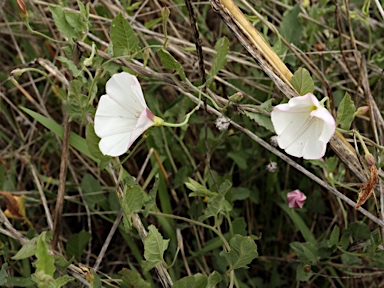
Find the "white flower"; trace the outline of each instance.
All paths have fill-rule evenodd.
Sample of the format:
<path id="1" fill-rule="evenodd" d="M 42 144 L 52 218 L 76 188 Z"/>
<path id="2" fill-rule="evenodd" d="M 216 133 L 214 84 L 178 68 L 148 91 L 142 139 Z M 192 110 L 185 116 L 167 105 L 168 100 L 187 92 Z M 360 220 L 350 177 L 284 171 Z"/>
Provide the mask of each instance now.
<path id="1" fill-rule="evenodd" d="M 287 154 L 297 157 L 302 157 L 305 159 L 319 159 L 325 154 L 326 146 L 335 131 L 336 125 L 334 119 L 328 110 L 321 105 L 317 99 L 312 93 L 290 99 L 288 103 L 277 105 L 271 113 L 271 119 L 275 130 L 278 136 L 277 140 L 280 148 L 284 149 Z"/>
<path id="2" fill-rule="evenodd" d="M 106 95 L 101 96 L 95 116 L 94 123 L 95 132 L 101 139 L 99 143 L 99 148 L 104 155 L 117 156 L 124 154 L 141 134 L 150 127 L 155 125 L 158 126 L 162 124 L 163 120 L 157 117 L 148 109 L 139 83 L 136 77 L 126 72 L 113 75 L 107 82 L 106 87 Z"/>

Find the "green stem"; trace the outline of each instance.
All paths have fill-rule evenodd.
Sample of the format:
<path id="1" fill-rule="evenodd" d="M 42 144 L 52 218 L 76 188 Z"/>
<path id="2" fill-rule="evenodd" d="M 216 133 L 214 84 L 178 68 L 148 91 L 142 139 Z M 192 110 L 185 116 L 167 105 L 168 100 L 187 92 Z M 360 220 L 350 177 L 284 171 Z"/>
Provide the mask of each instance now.
<path id="1" fill-rule="evenodd" d="M 42 37 L 50 41 L 57 43 L 64 44 L 68 44 L 68 41 L 62 41 L 54 39 L 44 34 L 39 32 L 32 29 L 28 21 L 23 22 L 26 24 L 27 28 L 31 33 Z"/>
<path id="2" fill-rule="evenodd" d="M 230 251 L 230 246 L 229 244 L 221 232 L 215 228 L 206 224 L 188 218 L 170 214 L 167 214 L 159 212 L 149 211 L 149 214 L 161 216 L 175 219 L 180 220 L 203 227 L 212 231 L 222 240 L 225 247 L 228 252 Z"/>

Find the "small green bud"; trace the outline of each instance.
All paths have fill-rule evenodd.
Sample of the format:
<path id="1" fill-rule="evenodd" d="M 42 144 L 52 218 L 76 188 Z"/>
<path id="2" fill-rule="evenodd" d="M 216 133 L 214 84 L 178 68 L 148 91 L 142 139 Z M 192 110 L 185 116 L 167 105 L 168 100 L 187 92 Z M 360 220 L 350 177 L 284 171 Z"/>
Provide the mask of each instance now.
<path id="1" fill-rule="evenodd" d="M 229 100 L 236 103 L 241 101 L 243 97 L 243 94 L 240 92 L 238 92 L 229 97 Z"/>
<path id="2" fill-rule="evenodd" d="M 170 11 L 168 7 L 163 7 L 161 10 L 161 14 L 163 19 L 167 19 L 169 16 L 170 15 Z"/>

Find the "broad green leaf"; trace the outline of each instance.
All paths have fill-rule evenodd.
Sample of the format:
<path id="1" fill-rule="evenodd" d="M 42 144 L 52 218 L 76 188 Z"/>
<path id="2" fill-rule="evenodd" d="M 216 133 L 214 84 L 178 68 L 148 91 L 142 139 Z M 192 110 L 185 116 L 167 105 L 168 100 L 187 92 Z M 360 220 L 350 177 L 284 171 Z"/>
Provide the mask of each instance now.
<path id="1" fill-rule="evenodd" d="M 229 49 L 229 43 L 228 39 L 224 36 L 218 40 L 215 46 L 216 54 L 214 58 L 213 63 L 211 69 L 209 73 L 209 77 L 207 81 L 207 88 L 211 84 L 214 78 L 221 69 L 223 69 L 226 64 L 227 60 L 227 56 Z"/>
<path id="2" fill-rule="evenodd" d="M 222 277 L 221 276 L 217 271 L 213 271 L 209 276 L 208 278 L 208 282 L 206 288 L 215 288 L 217 284 L 221 282 L 222 281 Z"/>
<path id="3" fill-rule="evenodd" d="M 81 40 L 85 38 L 88 32 L 88 17 L 89 13 L 77 13 L 70 11 L 65 10 L 61 7 L 57 6 L 51 6 L 49 7 L 56 25 L 60 32 L 69 39 Z"/>
<path id="4" fill-rule="evenodd" d="M 232 187 L 232 183 L 228 180 L 226 180 L 222 183 L 221 183 L 218 190 L 219 194 L 220 194 L 224 196 L 229 192 Z"/>
<path id="5" fill-rule="evenodd" d="M 300 6 L 301 5 L 297 4 L 291 10 L 287 10 L 284 14 L 283 19 L 280 25 L 280 31 L 281 36 L 285 38 L 289 43 L 297 44 L 302 40 L 303 32 L 303 27 L 299 20 Z"/>
<path id="6" fill-rule="evenodd" d="M 230 265 L 229 270 L 228 268 L 227 274 L 233 270 L 243 268 L 248 268 L 247 265 L 251 263 L 254 259 L 258 257 L 257 247 L 253 239 L 248 236 L 246 237 L 240 235 L 236 235 L 230 239 L 230 251 L 228 252 L 224 251 L 220 252 L 220 256 L 222 256 L 226 258 Z"/>
<path id="7" fill-rule="evenodd" d="M 53 275 L 55 271 L 54 260 L 54 256 L 50 254 L 49 250 L 48 241 L 51 237 L 51 233 L 46 232 L 42 232 L 38 238 L 37 243 L 36 256 L 37 260 L 35 262 L 36 269 L 36 273 L 43 273 L 44 275 L 53 276 Z"/>
<path id="8" fill-rule="evenodd" d="M 292 85 L 298 93 L 300 95 L 304 95 L 308 93 L 313 93 L 314 89 L 314 83 L 311 76 L 308 71 L 304 68 L 299 68 L 294 74 L 291 80 Z"/>
<path id="9" fill-rule="evenodd" d="M 346 250 L 349 245 L 350 241 L 350 237 L 352 236 L 352 232 L 350 228 L 346 228 L 348 229 L 344 229 L 343 233 L 338 244 L 340 245 L 343 250 Z"/>
<path id="10" fill-rule="evenodd" d="M 149 283 L 144 280 L 139 272 L 123 268 L 124 269 L 120 272 L 122 275 L 122 287 L 128 287 L 145 288 L 149 288 L 151 287 L 150 283 Z"/>
<path id="11" fill-rule="evenodd" d="M 60 125 L 53 121 L 29 109 L 24 107 L 20 107 L 21 111 L 22 110 L 40 123 L 44 126 L 49 130 L 55 134 L 62 140 L 64 128 Z M 70 137 L 70 145 L 90 158 L 96 162 L 98 161 L 96 158 L 91 155 L 88 149 L 86 141 L 81 137 L 75 133 L 71 132 Z"/>
<path id="12" fill-rule="evenodd" d="M 64 276 L 59 277 L 56 279 L 55 280 L 55 286 L 53 287 L 58 288 L 62 287 L 71 281 L 75 280 L 73 279 L 75 278 L 68 275 L 64 275 Z"/>
<path id="13" fill-rule="evenodd" d="M 132 222 L 131 215 L 133 212 L 137 212 L 141 210 L 144 204 L 148 201 L 149 197 L 144 191 L 141 186 L 135 184 L 132 186 L 126 183 L 124 190 L 123 195 L 118 194 L 120 203 L 124 213 L 123 222 L 128 230 L 131 230 Z"/>
<path id="14" fill-rule="evenodd" d="M 125 19 L 120 12 L 112 21 L 111 34 L 111 40 L 113 47 L 113 55 L 116 57 L 123 56 L 127 56 L 131 55 L 136 52 L 140 49 L 139 44 L 139 40 L 135 34 L 129 22 Z"/>
<path id="15" fill-rule="evenodd" d="M 233 160 L 237 165 L 240 169 L 244 170 L 247 169 L 248 165 L 247 164 L 247 155 L 243 152 L 245 151 L 229 151 L 227 154 L 227 156 Z"/>
<path id="16" fill-rule="evenodd" d="M 329 242 L 328 245 L 330 247 L 337 245 L 339 241 L 340 231 L 339 227 L 336 225 L 335 225 L 330 236 Z"/>
<path id="17" fill-rule="evenodd" d="M 68 22 L 66 18 L 66 13 L 62 7 L 56 6 L 49 6 L 50 10 L 53 16 L 53 17 L 55 24 L 61 33 L 68 38 L 71 39 L 76 37 L 76 32 L 74 28 Z"/>
<path id="18" fill-rule="evenodd" d="M 290 247 L 294 250 L 301 261 L 313 265 L 315 265 L 319 260 L 320 259 L 318 250 L 319 246 L 318 245 L 311 242 L 302 243 L 298 242 L 292 242 L 291 244 L 290 242 Z"/>
<path id="19" fill-rule="evenodd" d="M 208 283 L 207 278 L 207 277 L 200 273 L 197 273 L 196 275 L 190 276 L 185 277 L 175 282 L 173 288 L 206 288 Z"/>
<path id="20" fill-rule="evenodd" d="M 354 103 L 351 99 L 350 95 L 347 92 L 339 105 L 337 113 L 337 117 L 336 121 L 338 126 L 339 124 L 341 128 L 346 130 L 350 129 L 351 124 L 354 118 L 355 107 Z"/>
<path id="21" fill-rule="evenodd" d="M 70 258 L 73 256 L 79 261 L 81 260 L 81 255 L 82 255 L 87 244 L 91 236 L 88 232 L 87 232 L 83 230 L 79 232 L 79 233 L 71 235 L 68 239 L 66 245 L 66 256 Z"/>
<path id="22" fill-rule="evenodd" d="M 100 184 L 98 180 L 88 173 L 86 173 L 83 177 L 80 185 L 82 189 L 84 196 L 86 202 L 90 209 L 95 209 L 96 205 L 99 205 L 104 208 L 108 208 L 105 206 L 107 203 L 107 199 Z"/>
<path id="23" fill-rule="evenodd" d="M 296 280 L 299 281 L 307 281 L 312 277 L 313 273 L 310 265 L 302 264 L 301 263 L 297 266 L 296 271 Z"/>
<path id="24" fill-rule="evenodd" d="M 251 191 L 247 188 L 243 187 L 234 187 L 230 190 L 231 200 L 232 201 L 240 200 L 244 200 L 246 199 L 251 195 Z"/>
<path id="25" fill-rule="evenodd" d="M 184 69 L 180 63 L 166 50 L 162 48 L 157 53 L 160 58 L 162 64 L 164 68 L 172 70 L 176 70 L 179 75 L 180 75 L 181 79 L 185 81 L 186 79 L 185 72 L 184 74 Z"/>
<path id="26" fill-rule="evenodd" d="M 267 115 L 261 113 L 257 113 L 243 110 L 242 112 L 248 117 L 259 125 L 274 133 L 275 133 L 273 125 L 270 117 Z"/>
<path id="27" fill-rule="evenodd" d="M 345 253 L 344 252 L 341 256 L 341 260 L 344 265 L 353 266 L 358 266 L 362 265 L 362 260 L 356 255 L 349 254 Z"/>
<path id="28" fill-rule="evenodd" d="M 86 140 L 88 148 L 92 156 L 97 157 L 95 158 L 100 159 L 99 167 L 101 170 L 105 168 L 105 166 L 109 163 L 112 158 L 112 157 L 104 155 L 100 150 L 98 145 L 100 140 L 100 139 L 96 134 L 94 130 L 94 125 L 92 124 L 88 124 L 86 128 Z"/>
<path id="29" fill-rule="evenodd" d="M 223 212 L 232 210 L 232 206 L 228 203 L 223 195 L 217 195 L 217 196 L 210 198 L 209 199 L 209 203 L 208 201 L 207 207 L 204 211 L 204 215 L 203 215 L 199 217 L 199 221 L 203 221 L 208 218 L 211 217 L 216 217 L 221 213 Z"/>
<path id="30" fill-rule="evenodd" d="M 38 237 L 35 237 L 25 244 L 22 247 L 12 258 L 12 259 L 17 260 L 19 260 L 27 258 L 32 256 L 35 255 L 37 247 L 37 243 Z"/>
<path id="31" fill-rule="evenodd" d="M 352 230 L 352 235 L 354 239 L 354 241 L 365 240 L 369 239 L 371 236 L 371 232 L 368 226 L 364 223 L 360 221 L 352 223 L 347 227 Z"/>
<path id="32" fill-rule="evenodd" d="M 100 288 L 102 287 L 102 283 L 100 278 L 98 274 L 94 271 L 96 270 L 91 269 L 92 277 L 92 279 L 90 279 L 90 283 L 92 287 L 93 288 Z"/>
<path id="33" fill-rule="evenodd" d="M 72 60 L 69 60 L 68 58 L 61 56 L 57 56 L 56 59 L 60 61 L 65 67 L 69 69 L 74 77 L 77 78 L 81 73 L 82 75 L 82 71 L 79 70 Z"/>
<path id="34" fill-rule="evenodd" d="M 8 273 L 7 274 L 8 263 L 3 263 L 5 264 L 2 264 L 0 272 L 0 285 L 5 285 L 7 283 Z"/>
<path id="35" fill-rule="evenodd" d="M 162 236 L 158 231 L 156 227 L 151 224 L 148 228 L 149 232 L 147 236 L 144 241 L 144 256 L 146 260 L 142 264 L 143 270 L 148 271 L 153 268 L 160 263 L 164 262 L 163 254 L 168 247 L 169 240 L 164 240 Z"/>
<path id="36" fill-rule="evenodd" d="M 34 283 L 32 279 L 31 279 L 33 275 L 32 275 L 28 277 L 8 277 L 7 281 L 7 285 L 10 287 L 36 287 L 35 281 Z"/>

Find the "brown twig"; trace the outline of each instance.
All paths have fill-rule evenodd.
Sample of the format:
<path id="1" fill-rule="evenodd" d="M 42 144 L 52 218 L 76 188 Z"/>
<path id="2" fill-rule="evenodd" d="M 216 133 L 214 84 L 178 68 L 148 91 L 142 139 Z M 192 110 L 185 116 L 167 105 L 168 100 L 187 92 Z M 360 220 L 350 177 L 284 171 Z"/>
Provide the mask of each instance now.
<path id="1" fill-rule="evenodd" d="M 61 158 L 59 180 L 59 184 L 56 203 L 54 220 L 53 229 L 53 235 L 52 246 L 54 249 L 59 248 L 58 243 L 59 237 L 61 233 L 62 211 L 63 213 L 64 200 L 66 185 L 67 165 L 69 157 L 69 148 L 70 124 L 67 112 L 63 108 L 64 120 L 64 132 L 62 146 L 62 153 Z"/>

